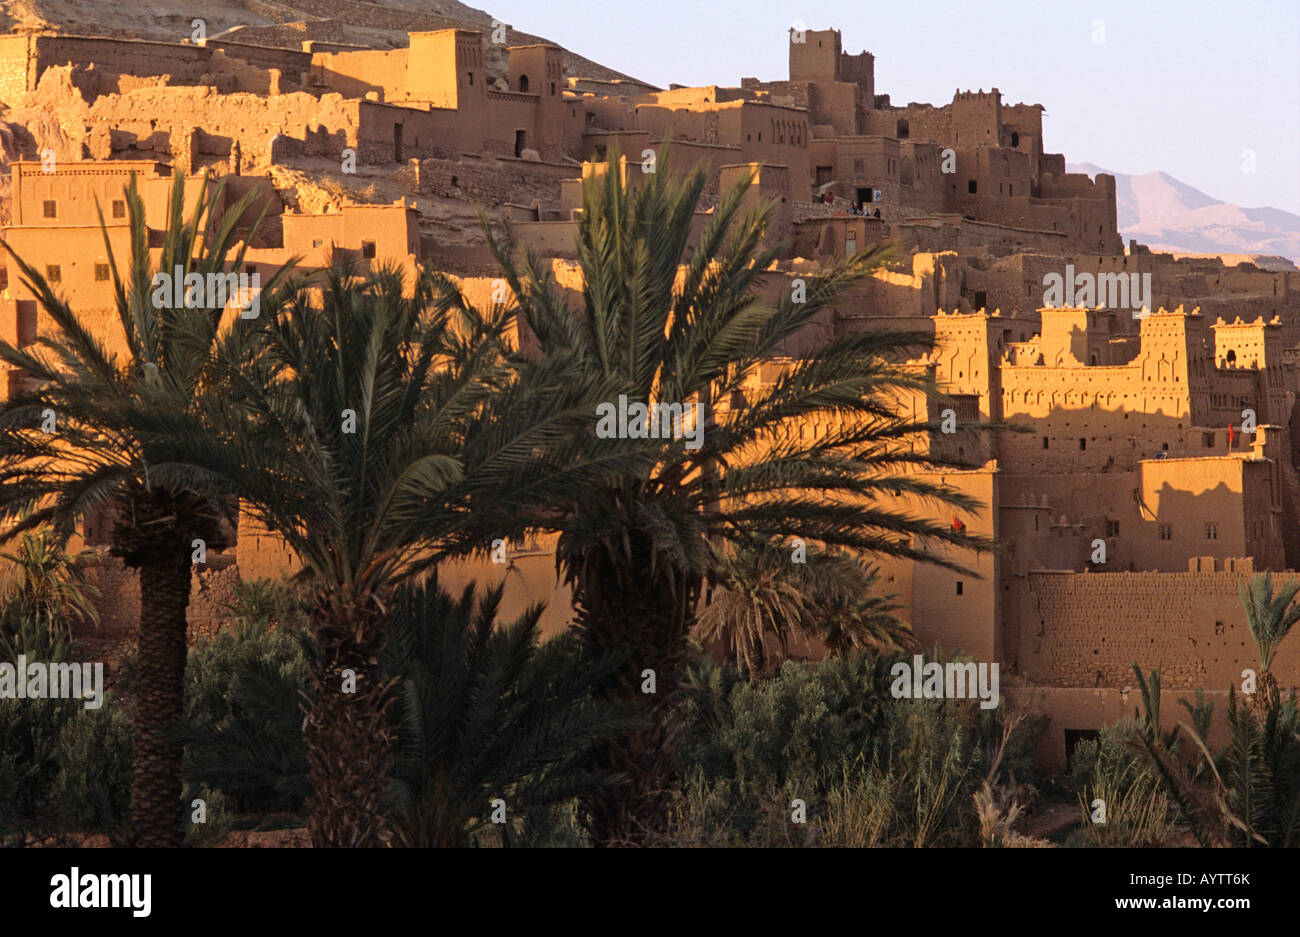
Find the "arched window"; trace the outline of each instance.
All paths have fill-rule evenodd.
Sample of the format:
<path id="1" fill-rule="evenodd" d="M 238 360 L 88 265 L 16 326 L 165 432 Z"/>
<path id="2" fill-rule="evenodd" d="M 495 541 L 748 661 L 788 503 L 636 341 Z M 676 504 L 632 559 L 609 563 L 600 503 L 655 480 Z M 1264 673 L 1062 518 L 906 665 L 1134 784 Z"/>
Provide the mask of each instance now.
<path id="1" fill-rule="evenodd" d="M 529 78 L 525 75 L 519 75 L 519 91 L 526 94 L 529 90 Z"/>

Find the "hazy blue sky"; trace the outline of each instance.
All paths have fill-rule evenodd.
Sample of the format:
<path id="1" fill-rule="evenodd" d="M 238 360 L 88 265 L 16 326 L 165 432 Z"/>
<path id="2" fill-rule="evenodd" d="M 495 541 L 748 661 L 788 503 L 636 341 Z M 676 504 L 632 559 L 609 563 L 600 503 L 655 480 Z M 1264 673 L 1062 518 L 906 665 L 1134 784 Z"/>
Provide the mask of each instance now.
<path id="1" fill-rule="evenodd" d="M 469 0 L 514 27 L 545 36 L 582 55 L 656 85 L 738 84 L 743 75 L 773 80 L 787 77 L 786 29 L 797 19 L 811 28 L 839 27 L 845 52 L 871 51 L 876 57 L 876 90 L 900 105 L 910 101 L 949 104 L 955 89 L 1000 88 L 1005 103 L 1043 103 L 1045 144 L 1049 152 L 1063 152 L 1069 160 L 1134 174 L 1162 170 L 1214 197 L 1248 207 L 1271 206 L 1300 214 L 1300 0 L 1087 0 L 1019 0 L 868 4 L 860 0 L 769 2 L 761 0 L 661 0 L 652 2 L 561 0 Z M 1242 172 L 1245 148 L 1256 153 L 1256 173 Z M 1096 20 L 1104 21 L 1105 42 L 1092 41 Z"/>

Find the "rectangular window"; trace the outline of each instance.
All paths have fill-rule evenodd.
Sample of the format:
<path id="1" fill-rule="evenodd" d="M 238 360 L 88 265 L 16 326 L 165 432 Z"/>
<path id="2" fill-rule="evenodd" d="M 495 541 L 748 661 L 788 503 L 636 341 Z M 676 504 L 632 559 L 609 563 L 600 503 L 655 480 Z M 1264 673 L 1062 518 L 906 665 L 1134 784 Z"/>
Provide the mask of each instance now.
<path id="1" fill-rule="evenodd" d="M 1109 520 L 1106 522 L 1107 538 L 1115 538 L 1119 536 L 1119 522 Z"/>
<path id="2" fill-rule="evenodd" d="M 1049 447 L 1049 439 L 1045 435 L 1042 439 L 1042 449 L 1047 450 Z"/>
<path id="3" fill-rule="evenodd" d="M 959 580 L 956 583 L 956 595 L 963 595 L 963 582 Z"/>
<path id="4" fill-rule="evenodd" d="M 968 180 L 968 194 L 977 194 L 977 181 L 972 179 L 973 180 Z"/>
<path id="5" fill-rule="evenodd" d="M 1172 524 L 1159 524 L 1159 539 L 1168 541 L 1172 539 Z"/>
<path id="6" fill-rule="evenodd" d="M 1206 525 L 1206 540 L 1217 540 L 1218 533 L 1217 530 L 1217 524 L 1211 523 Z"/>
<path id="7" fill-rule="evenodd" d="M 56 284 L 61 282 L 61 267 L 58 265 L 47 265 L 45 277 L 49 284 Z"/>
<path id="8" fill-rule="evenodd" d="M 113 200 L 111 208 L 111 216 L 115 219 L 121 219 L 126 217 L 126 204 L 124 200 Z"/>
<path id="9" fill-rule="evenodd" d="M 374 241 L 362 240 L 362 256 L 367 259 L 374 259 L 376 256 L 376 246 Z"/>
<path id="10" fill-rule="evenodd" d="M 43 203 L 43 217 L 49 219 L 55 219 L 58 217 L 57 212 L 57 202 L 54 200 L 45 200 Z"/>
<path id="11" fill-rule="evenodd" d="M 1086 451 L 1086 438 L 1080 437 L 1078 441 L 1079 441 L 1079 447 L 1080 451 Z"/>
<path id="12" fill-rule="evenodd" d="M 106 263 L 96 263 L 94 266 L 94 277 L 96 282 L 104 282 L 110 280 L 110 266 Z"/>
<path id="13" fill-rule="evenodd" d="M 1203 443 L 1206 448 L 1213 448 L 1215 445 L 1216 434 L 1213 432 L 1205 432 L 1203 435 Z"/>

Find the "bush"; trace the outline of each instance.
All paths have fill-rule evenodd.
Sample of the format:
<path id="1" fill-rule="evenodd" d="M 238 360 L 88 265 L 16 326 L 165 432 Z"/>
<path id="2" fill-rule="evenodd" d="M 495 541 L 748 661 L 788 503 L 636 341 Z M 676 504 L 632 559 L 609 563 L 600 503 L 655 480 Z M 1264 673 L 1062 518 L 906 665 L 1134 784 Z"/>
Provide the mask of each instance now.
<path id="1" fill-rule="evenodd" d="M 126 814 L 130 796 L 130 722 L 115 698 L 107 696 L 101 709 L 87 710 L 81 700 L 27 699 L 0 699 L 0 826 L 10 830 L 51 825 L 55 818 L 67 828 L 114 831 Z M 15 661 L 20 654 L 35 662 L 62 663 L 77 660 L 61 626 L 48 617 L 32 614 L 21 601 L 9 601 L 0 611 L 0 660 Z"/>
<path id="2" fill-rule="evenodd" d="M 59 772 L 59 740 L 63 727 L 83 705 L 77 700 L 0 699 L 0 826 L 13 830 L 31 824 L 40 809 L 48 803 L 52 786 Z M 16 663 L 19 654 L 31 660 L 58 664 L 71 660 L 69 644 L 50 621 L 30 612 L 21 600 L 11 599 L 0 605 L 0 660 Z"/>
<path id="3" fill-rule="evenodd" d="M 1082 825 L 1066 842 L 1073 846 L 1161 846 L 1167 844 L 1173 830 L 1173 811 L 1158 778 L 1125 741 L 1140 727 L 1131 718 L 1101 729 L 1096 740 L 1083 740 L 1076 745 L 1070 767 L 1071 786 L 1079 796 L 1082 818 Z M 1105 823 L 1093 823 L 1094 803 L 1097 799 L 1104 803 Z"/>
<path id="4" fill-rule="evenodd" d="M 48 801 L 52 785 L 59 772 L 59 746 L 60 734 L 79 704 L 75 701 L 60 700 L 0 699 L 0 823 L 10 827 L 35 817 L 40 807 Z"/>
<path id="5" fill-rule="evenodd" d="M 230 832 L 232 821 L 229 798 L 219 790 L 203 784 L 188 783 L 184 785 L 182 798 L 186 806 L 185 847 L 210 847 L 221 843 Z"/>
<path id="6" fill-rule="evenodd" d="M 58 773 L 52 788 L 52 796 L 58 805 L 61 822 L 71 828 L 117 833 L 129 812 L 131 780 L 131 722 L 124 709 L 107 701 L 99 710 L 81 710 L 64 724 L 58 738 Z"/>
<path id="7" fill-rule="evenodd" d="M 301 696 L 309 688 L 305 656 L 297 633 L 271 627 L 272 616 L 256 612 L 190 649 L 186 674 L 185 719 L 178 736 L 186 743 L 185 774 L 187 781 L 219 791 L 229 798 L 231 807 L 240 812 L 300 809 L 309 792 L 305 744 L 302 734 Z"/>
<path id="8" fill-rule="evenodd" d="M 236 599 L 229 606 L 235 625 L 242 626 L 254 625 L 263 628 L 282 628 L 290 630 L 300 629 L 306 626 L 310 609 L 303 595 L 302 589 L 294 582 L 284 579 L 257 578 L 241 581 L 236 590 Z"/>
<path id="9" fill-rule="evenodd" d="M 894 700 L 888 671 L 897 658 L 860 650 L 814 663 L 785 662 L 772 680 L 755 684 L 742 680 L 735 668 L 704 659 L 690 673 L 694 690 L 686 706 L 686 723 L 677 761 L 685 782 L 662 843 L 678 845 L 976 845 L 980 834 L 972 798 L 987 778 L 993 783 L 1027 776 L 1041 720 L 1010 723 L 1003 732 L 1003 708 L 987 711 L 961 700 Z M 808 822 L 801 828 L 790 822 L 795 798 L 804 802 Z"/>

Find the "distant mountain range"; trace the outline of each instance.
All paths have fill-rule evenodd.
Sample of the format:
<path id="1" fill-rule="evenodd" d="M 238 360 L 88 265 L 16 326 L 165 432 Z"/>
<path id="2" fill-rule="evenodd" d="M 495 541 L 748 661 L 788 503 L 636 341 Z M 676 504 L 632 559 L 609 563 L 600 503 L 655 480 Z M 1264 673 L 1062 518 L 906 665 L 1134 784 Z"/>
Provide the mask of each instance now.
<path id="1" fill-rule="evenodd" d="M 1214 198 L 1162 172 L 1152 172 L 1140 175 L 1117 173 L 1089 163 L 1067 164 L 1067 172 L 1090 174 L 1107 173 L 1116 178 L 1118 226 L 1125 240 L 1133 239 L 1154 249 L 1179 253 L 1225 254 L 1279 256 L 1300 264 L 1300 215 L 1273 208 L 1244 208 Z"/>

